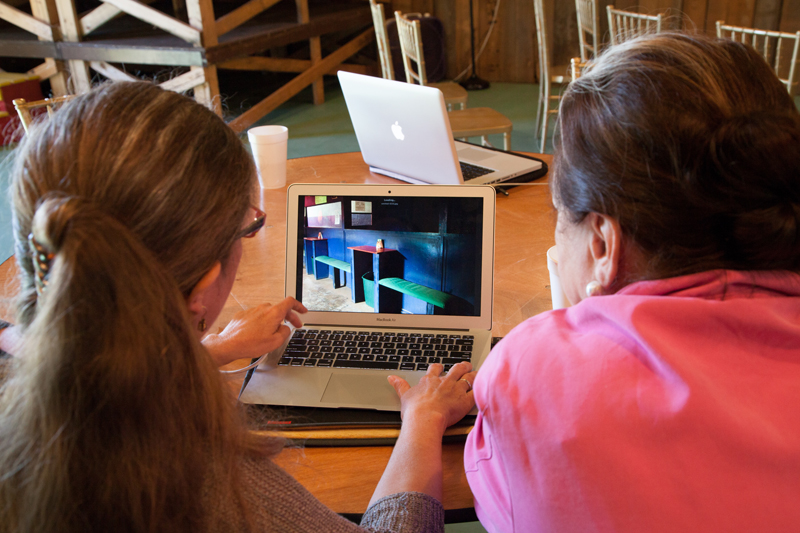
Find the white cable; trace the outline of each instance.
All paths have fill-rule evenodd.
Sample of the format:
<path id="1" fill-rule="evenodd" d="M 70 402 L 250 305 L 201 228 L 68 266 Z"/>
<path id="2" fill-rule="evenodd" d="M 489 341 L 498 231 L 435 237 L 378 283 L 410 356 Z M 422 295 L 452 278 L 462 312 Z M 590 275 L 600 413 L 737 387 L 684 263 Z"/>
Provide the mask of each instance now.
<path id="1" fill-rule="evenodd" d="M 493 16 L 486 34 L 480 48 L 475 57 L 475 62 L 477 63 L 485 48 L 492 33 L 494 27 L 496 23 L 501 2 L 501 0 L 497 0 L 494 11 Z M 471 68 L 474 73 L 474 65 L 472 63 L 454 78 L 454 81 L 459 81 Z M 471 42 L 471 47 L 475 44 Z M 473 33 L 474 29 L 472 29 Z"/>
<path id="2" fill-rule="evenodd" d="M 244 372 L 250 370 L 250 369 L 258 366 L 270 353 L 267 353 L 258 358 L 258 359 L 245 367 L 239 369 L 229 370 L 220 370 L 220 373 L 225 374 L 232 374 Z"/>

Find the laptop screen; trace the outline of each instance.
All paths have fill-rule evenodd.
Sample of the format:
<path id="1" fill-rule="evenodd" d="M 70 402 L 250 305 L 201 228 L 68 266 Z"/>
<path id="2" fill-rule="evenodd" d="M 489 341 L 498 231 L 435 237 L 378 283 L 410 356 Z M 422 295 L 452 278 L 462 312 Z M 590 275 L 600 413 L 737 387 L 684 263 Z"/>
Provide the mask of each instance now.
<path id="1" fill-rule="evenodd" d="M 493 278 L 495 190 L 491 187 L 464 185 L 375 185 L 298 183 L 288 188 L 286 236 L 286 295 L 295 297 L 310 310 L 302 319 L 306 324 L 335 326 L 489 330 L 492 326 L 492 282 Z"/>
<path id="2" fill-rule="evenodd" d="M 378 196 L 298 196 L 298 241 L 297 278 L 297 298 L 311 311 L 431 315 L 435 314 L 475 316 L 480 310 L 483 202 L 477 198 L 407 197 L 386 194 Z"/>

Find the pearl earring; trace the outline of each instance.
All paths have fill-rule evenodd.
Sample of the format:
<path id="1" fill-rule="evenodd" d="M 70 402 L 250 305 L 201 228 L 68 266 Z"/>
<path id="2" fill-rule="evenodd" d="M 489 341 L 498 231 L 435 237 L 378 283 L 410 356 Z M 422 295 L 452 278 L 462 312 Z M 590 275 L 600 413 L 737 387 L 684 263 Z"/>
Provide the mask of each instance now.
<path id="1" fill-rule="evenodd" d="M 593 280 L 587 284 L 586 289 L 586 293 L 588 297 L 596 296 L 601 294 L 603 288 L 599 281 Z"/>

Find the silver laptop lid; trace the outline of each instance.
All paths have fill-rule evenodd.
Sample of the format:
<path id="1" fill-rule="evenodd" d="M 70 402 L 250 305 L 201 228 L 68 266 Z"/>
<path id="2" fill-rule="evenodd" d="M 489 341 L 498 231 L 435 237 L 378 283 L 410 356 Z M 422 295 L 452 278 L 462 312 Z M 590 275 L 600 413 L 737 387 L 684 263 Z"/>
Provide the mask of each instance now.
<path id="1" fill-rule="evenodd" d="M 403 328 L 458 329 L 491 329 L 494 243 L 495 190 L 488 186 L 296 184 L 288 188 L 287 225 L 286 294 L 300 300 L 310 311 L 304 318 L 305 324 Z M 318 295 L 313 288 L 321 283 L 320 291 Z"/>
<path id="2" fill-rule="evenodd" d="M 400 179 L 407 177 L 424 182 L 442 184 L 458 184 L 462 182 L 459 162 L 442 93 L 439 89 L 339 71 L 338 76 L 363 157 L 367 164 L 393 173 Z"/>

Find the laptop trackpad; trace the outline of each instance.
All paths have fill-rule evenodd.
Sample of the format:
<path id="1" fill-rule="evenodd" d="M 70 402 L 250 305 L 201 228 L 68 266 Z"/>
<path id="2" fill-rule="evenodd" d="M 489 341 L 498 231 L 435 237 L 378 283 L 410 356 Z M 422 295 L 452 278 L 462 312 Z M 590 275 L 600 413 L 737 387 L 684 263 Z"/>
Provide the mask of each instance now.
<path id="1" fill-rule="evenodd" d="M 320 402 L 325 403 L 349 405 L 356 405 L 364 407 L 382 407 L 386 408 L 393 407 L 399 409 L 400 403 L 394 388 L 390 385 L 385 375 L 365 375 L 365 373 L 338 373 L 332 374 Z"/>

